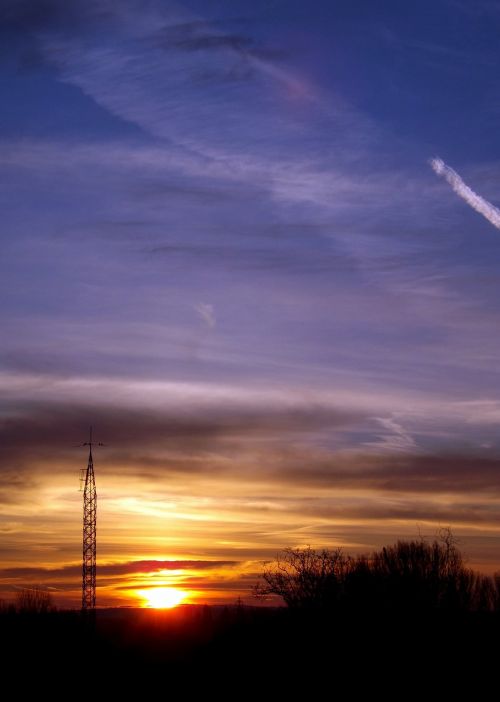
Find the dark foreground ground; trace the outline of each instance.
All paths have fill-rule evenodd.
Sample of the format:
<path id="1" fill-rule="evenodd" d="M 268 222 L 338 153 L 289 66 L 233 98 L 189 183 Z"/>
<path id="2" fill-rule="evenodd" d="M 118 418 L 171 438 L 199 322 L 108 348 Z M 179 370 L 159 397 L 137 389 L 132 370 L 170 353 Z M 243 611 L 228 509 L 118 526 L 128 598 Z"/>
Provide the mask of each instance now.
<path id="1" fill-rule="evenodd" d="M 258 697 L 265 700 L 308 689 L 307 700 L 322 694 L 355 698 L 375 695 L 403 699 L 422 694 L 447 697 L 472 685 L 475 699 L 482 696 L 481 687 L 500 672 L 500 617 L 493 613 L 401 613 L 382 614 L 304 613 L 272 608 L 183 606 L 175 610 L 119 609 L 98 610 L 94 623 L 84 620 L 78 612 L 56 612 L 35 615 L 7 612 L 0 617 L 3 685 L 15 684 L 16 695 L 4 699 L 22 698 L 34 684 L 40 694 L 58 697 L 66 690 L 66 698 L 132 696 L 146 699 L 151 690 L 167 699 L 182 690 L 188 697 L 209 692 L 223 698 Z"/>

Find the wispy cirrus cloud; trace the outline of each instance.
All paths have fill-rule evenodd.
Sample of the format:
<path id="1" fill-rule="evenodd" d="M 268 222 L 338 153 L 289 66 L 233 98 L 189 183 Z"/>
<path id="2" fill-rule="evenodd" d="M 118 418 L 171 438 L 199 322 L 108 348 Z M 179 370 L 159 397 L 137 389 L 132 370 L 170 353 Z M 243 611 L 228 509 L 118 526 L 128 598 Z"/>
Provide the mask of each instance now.
<path id="1" fill-rule="evenodd" d="M 495 228 L 500 229 L 500 210 L 495 206 L 472 190 L 463 180 L 456 171 L 450 167 L 441 159 L 437 157 L 430 160 L 430 164 L 436 174 L 444 178 L 452 188 L 456 194 L 475 210 L 488 220 Z"/>
<path id="2" fill-rule="evenodd" d="M 371 122 L 339 96 L 320 95 L 308 79 L 279 59 L 279 47 L 269 47 L 248 34 L 225 31 L 179 7 L 153 3 L 138 23 L 124 9 L 109 26 L 109 34 L 103 38 L 99 33 L 84 36 L 55 26 L 38 33 L 46 54 L 58 71 L 61 80 L 77 87 L 113 115 L 137 125 L 146 133 L 162 140 L 162 150 L 184 149 L 184 159 L 200 160 L 200 173 L 218 170 L 221 176 L 258 183 L 280 201 L 321 203 L 331 208 L 333 195 L 338 204 L 342 196 L 342 179 L 339 175 L 339 160 L 352 162 L 354 153 L 364 149 L 374 134 Z M 330 144 L 326 152 L 318 143 L 318 135 L 329 129 Z M 306 114 L 289 107 L 291 103 L 311 103 Z M 229 78 L 235 82 L 234 88 L 224 87 Z M 308 128 L 311 120 L 320 130 Z"/>
<path id="3" fill-rule="evenodd" d="M 211 329 L 215 328 L 216 324 L 216 318 L 215 309 L 213 305 L 209 303 L 199 302 L 195 307 L 196 311 L 207 327 Z"/>

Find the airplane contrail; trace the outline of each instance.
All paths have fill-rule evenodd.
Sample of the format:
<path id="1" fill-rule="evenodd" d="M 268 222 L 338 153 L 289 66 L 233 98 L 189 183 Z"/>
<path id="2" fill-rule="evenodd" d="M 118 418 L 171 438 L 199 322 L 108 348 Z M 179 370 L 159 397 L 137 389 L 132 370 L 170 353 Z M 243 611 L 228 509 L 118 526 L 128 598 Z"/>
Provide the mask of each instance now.
<path id="1" fill-rule="evenodd" d="M 489 202 L 476 193 L 464 182 L 460 176 L 441 159 L 437 157 L 430 160 L 430 164 L 437 175 L 442 176 L 459 196 L 468 204 L 487 219 L 496 228 L 500 229 L 500 210 Z"/>

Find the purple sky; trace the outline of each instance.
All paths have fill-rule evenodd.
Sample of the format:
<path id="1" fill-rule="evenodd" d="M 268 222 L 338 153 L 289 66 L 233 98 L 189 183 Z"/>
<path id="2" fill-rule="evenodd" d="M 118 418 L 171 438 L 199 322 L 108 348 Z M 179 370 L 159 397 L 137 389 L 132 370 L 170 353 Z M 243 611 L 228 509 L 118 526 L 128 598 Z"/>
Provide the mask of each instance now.
<path id="1" fill-rule="evenodd" d="M 109 446 L 96 457 L 102 563 L 168 559 L 235 561 L 237 574 L 198 587 L 245 593 L 245 580 L 283 545 L 344 546 L 359 553 L 401 536 L 434 535 L 441 526 L 452 526 L 472 566 L 497 569 L 500 540 L 500 363 L 500 231 L 434 174 L 428 159 L 441 156 L 490 207 L 500 204 L 499 65 L 500 4 L 487 0 L 425 0 L 412 6 L 396 2 L 213 1 L 185 2 L 2 0 L 0 6 L 1 63 L 0 156 L 2 226 L 0 383 L 2 388 L 0 468 L 3 589 L 24 583 L 12 568 L 56 569 L 70 571 L 80 558 L 78 472 L 86 457 L 73 446 L 85 440 L 89 423 Z M 62 597 L 70 585 L 56 581 Z"/>

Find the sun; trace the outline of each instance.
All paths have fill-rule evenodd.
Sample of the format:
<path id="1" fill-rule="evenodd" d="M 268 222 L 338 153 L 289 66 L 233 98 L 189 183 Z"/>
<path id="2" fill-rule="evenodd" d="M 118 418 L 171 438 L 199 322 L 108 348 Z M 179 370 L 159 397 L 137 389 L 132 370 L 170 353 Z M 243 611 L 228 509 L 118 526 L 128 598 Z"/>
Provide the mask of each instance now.
<path id="1" fill-rule="evenodd" d="M 187 593 L 179 589 L 168 587 L 158 587 L 139 591 L 139 594 L 144 598 L 146 607 L 161 609 L 168 609 L 173 608 L 181 604 L 186 597 Z"/>

